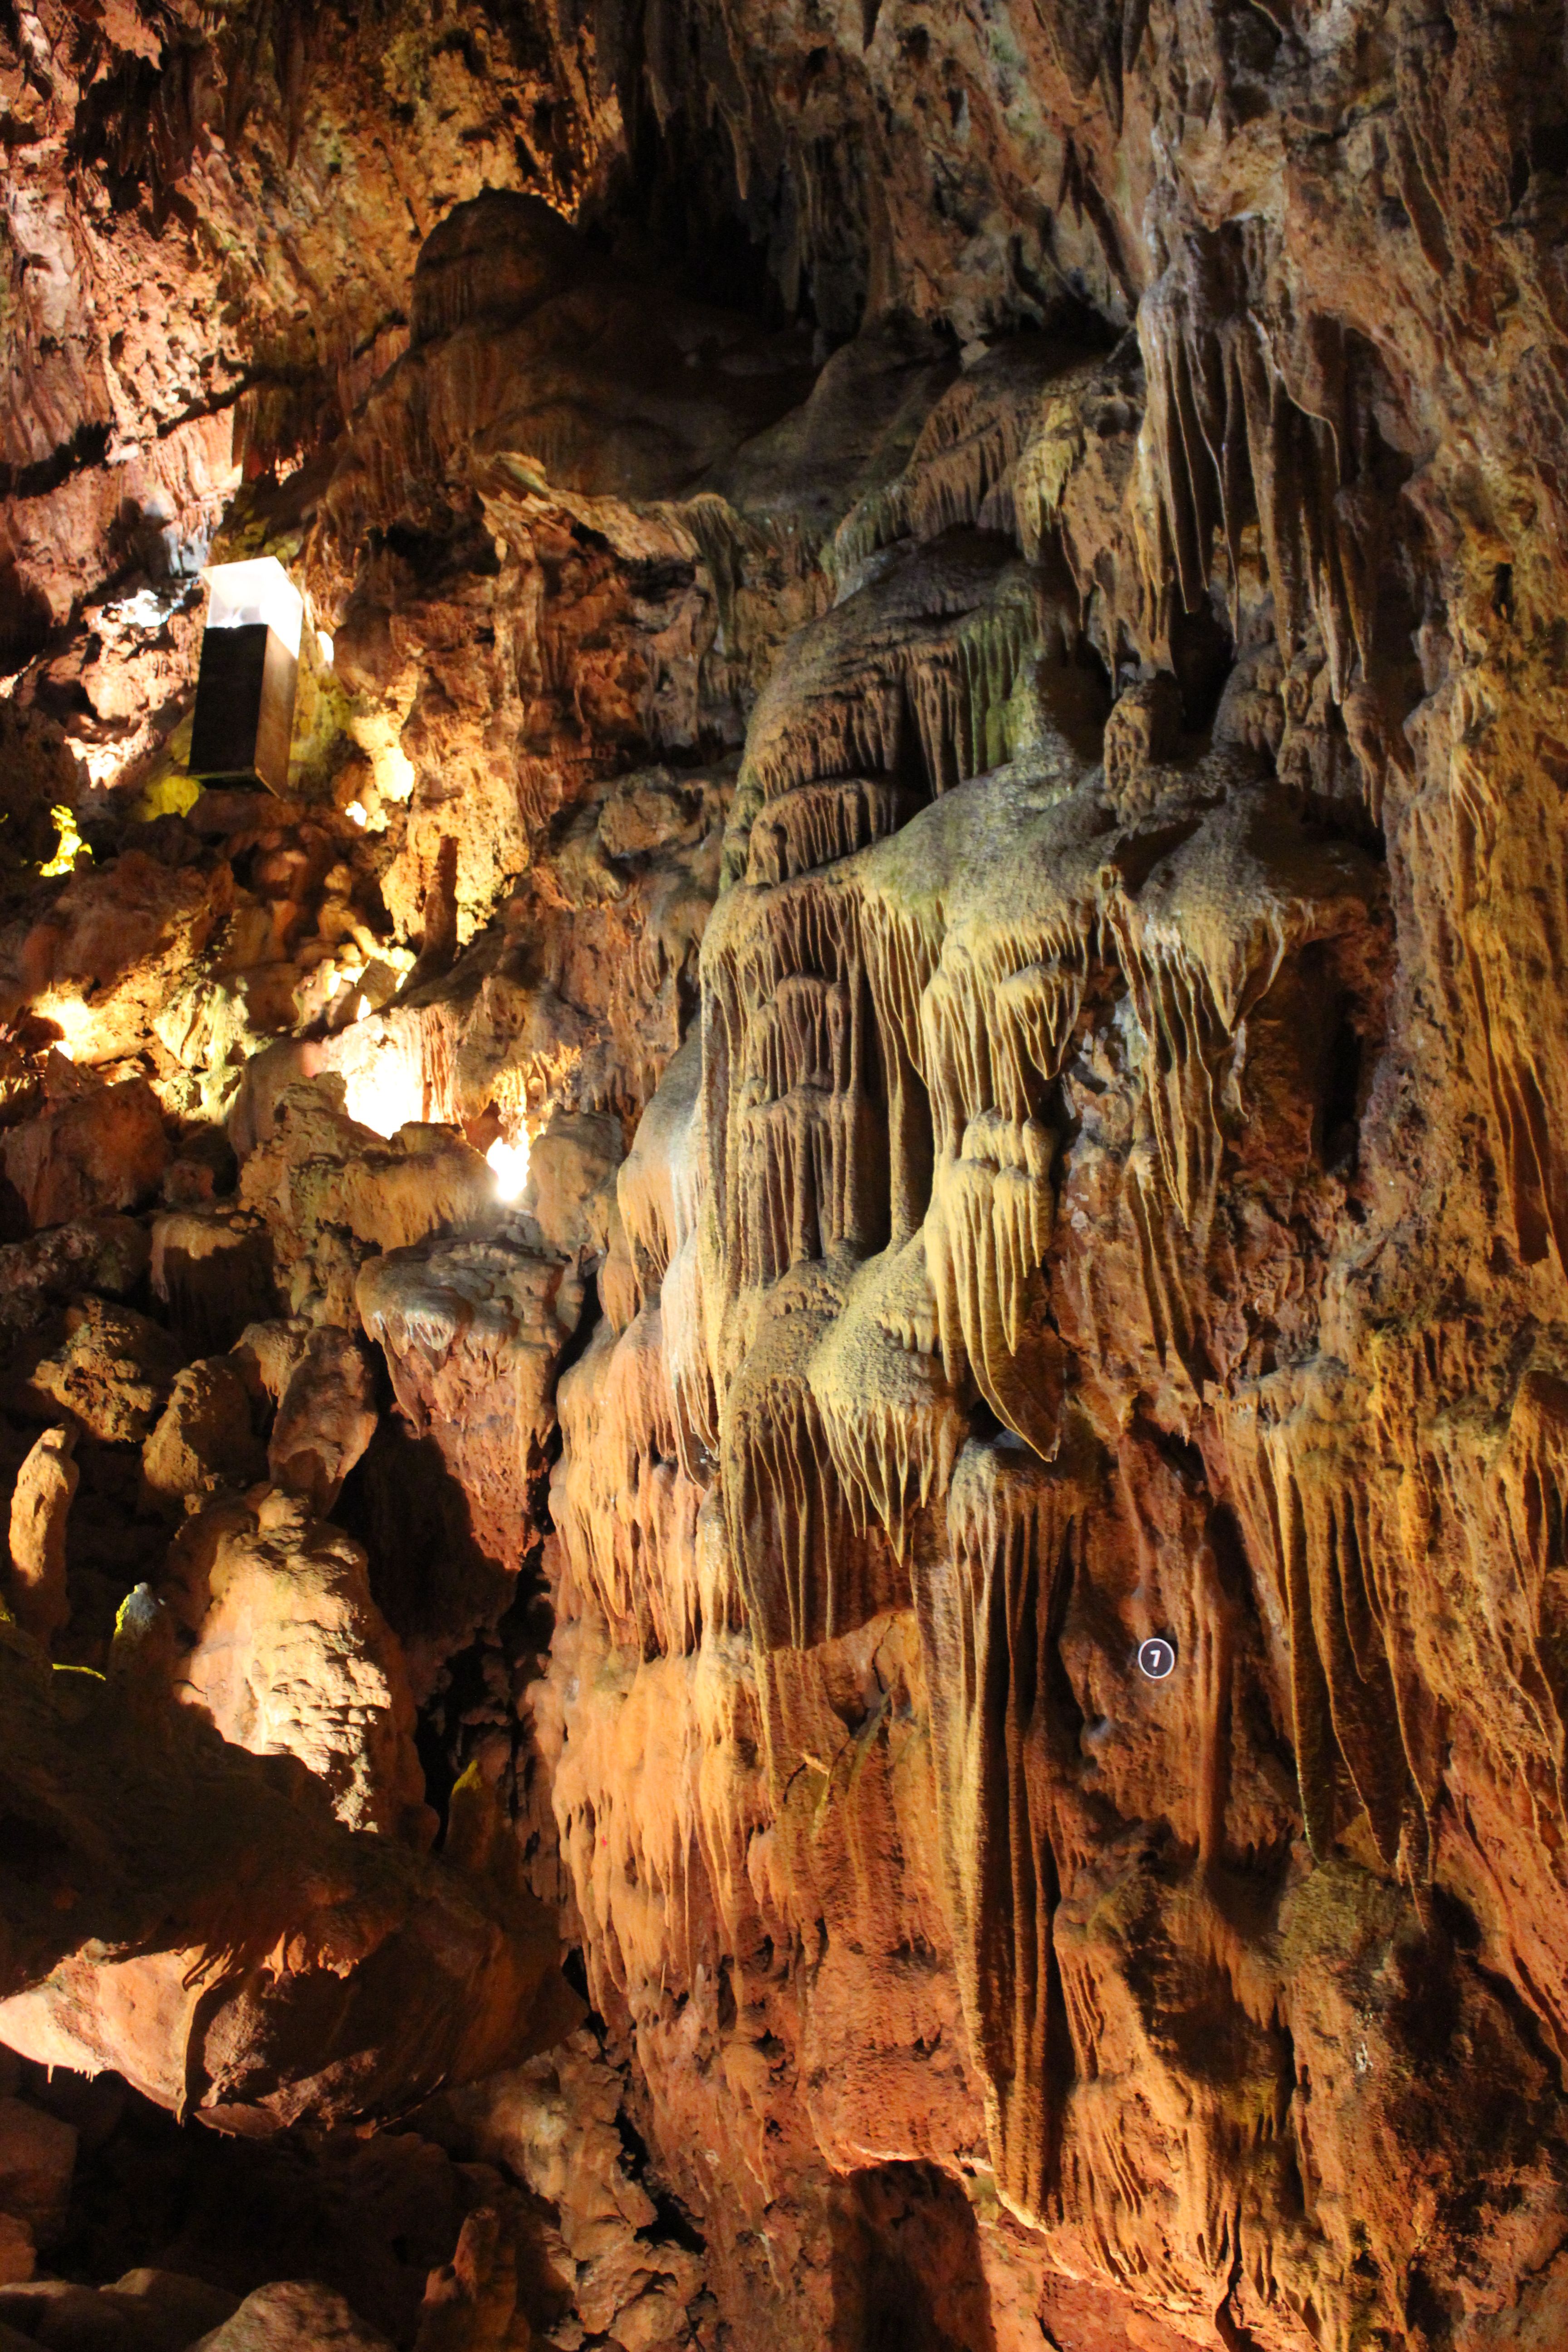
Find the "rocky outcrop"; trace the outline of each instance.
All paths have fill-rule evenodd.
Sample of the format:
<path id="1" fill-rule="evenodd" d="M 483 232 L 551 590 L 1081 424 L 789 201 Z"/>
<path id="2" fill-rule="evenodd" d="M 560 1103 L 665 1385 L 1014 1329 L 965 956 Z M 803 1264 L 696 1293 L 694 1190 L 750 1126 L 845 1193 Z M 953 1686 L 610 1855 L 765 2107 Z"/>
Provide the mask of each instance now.
<path id="1" fill-rule="evenodd" d="M 225 1508 L 202 1531 L 188 1530 L 173 1602 L 194 1635 L 194 1645 L 182 1661 L 178 1697 L 202 1711 L 228 1742 L 257 1754 L 296 1756 L 331 1800 L 333 1811 L 352 1828 L 406 1833 L 415 1843 L 427 1843 L 430 1825 L 423 1810 L 423 1779 L 413 1747 L 414 1709 L 399 1646 L 371 1598 L 363 1553 L 350 1539 L 310 1517 L 308 1507 L 289 1496 L 273 1494 Z"/>
<path id="2" fill-rule="evenodd" d="M 5 1142 L 5 1174 L 19 1198 L 30 1226 L 43 1228 L 143 1205 L 156 1189 L 169 1154 L 157 1100 L 143 1081 L 132 1079 L 120 1086 L 81 1093 L 12 1129 Z"/>
<path id="3" fill-rule="evenodd" d="M 8 1724 L 4 1798 L 19 1863 L 8 1882 L 1 2031 L 8 2046 L 45 2063 L 95 2073 L 107 2064 L 176 2112 L 200 2111 L 235 2128 L 272 2131 L 303 2115 L 338 2117 L 395 2109 L 450 2075 L 485 2070 L 527 2046 L 529 2012 L 556 1955 L 552 1924 L 522 1898 L 416 1856 L 395 1839 L 357 1834 L 332 1817 L 324 1790 L 290 1752 L 251 1757 L 174 1699 L 172 1633 L 143 1590 L 122 1608 L 108 1678 L 55 1674 L 15 1630 L 0 1625 Z M 320 1761 L 321 1730 L 298 1743 Z"/>
<path id="4" fill-rule="evenodd" d="M 10 1507 L 8 1601 L 12 1613 L 26 1631 L 47 1648 L 54 1633 L 68 1621 L 69 1606 L 66 1549 L 67 1519 L 80 1475 L 71 1460 L 76 1435 L 68 1426 L 47 1431 L 28 1452 L 16 1475 Z"/>

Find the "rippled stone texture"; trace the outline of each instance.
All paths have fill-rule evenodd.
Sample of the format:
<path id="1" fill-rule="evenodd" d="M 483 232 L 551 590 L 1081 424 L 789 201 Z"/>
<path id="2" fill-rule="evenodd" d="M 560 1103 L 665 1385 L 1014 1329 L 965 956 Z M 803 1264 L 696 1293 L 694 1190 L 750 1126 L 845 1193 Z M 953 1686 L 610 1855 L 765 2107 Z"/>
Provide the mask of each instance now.
<path id="1" fill-rule="evenodd" d="M 10 1517 L 0 2032 L 36 2057 L 100 2064 L 232 2130 L 404 2115 L 473 2173 L 409 2343 L 1016 2346 L 1548 2352 L 1568 2335 L 1562 1590 L 1568 1413 L 1563 894 L 1562 27 L 1494 7 L 1309 10 L 612 0 L 599 8 L 378 18 L 39 11 L 0 37 L 10 142 L 0 630 L 10 646 L 0 980 Z M 310 596 L 290 801 L 181 787 L 196 630 L 180 581 L 220 516 L 226 551 L 281 552 Z M 217 2337 L 372 2327 L 321 2285 L 253 2294 Z M 544 1904 L 580 1954 L 594 2020 L 552 1979 Z M 153 1283 L 110 1211 L 152 1224 Z"/>

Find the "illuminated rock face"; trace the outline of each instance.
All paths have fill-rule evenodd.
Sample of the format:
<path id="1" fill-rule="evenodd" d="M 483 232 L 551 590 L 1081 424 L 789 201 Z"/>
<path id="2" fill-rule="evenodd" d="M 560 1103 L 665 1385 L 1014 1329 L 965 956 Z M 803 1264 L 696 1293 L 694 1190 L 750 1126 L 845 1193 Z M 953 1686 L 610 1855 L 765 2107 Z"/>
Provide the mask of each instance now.
<path id="1" fill-rule="evenodd" d="M 1568 1910 L 1563 1850 L 1568 1215 L 1563 1173 L 1561 152 L 1568 94 L 1557 31 L 1497 12 L 951 9 L 679 5 L 356 26 L 331 69 L 303 26 L 27 16 L 7 84 L 17 168 L 0 619 L 21 666 L 0 709 L 9 813 L 0 961 L 5 1463 L 15 1492 L 0 1666 L 0 2034 L 37 2063 L 112 2066 L 159 2101 L 237 2132 L 395 2119 L 473 2172 L 409 2342 L 968 2347 L 1549 2352 L 1568 2338 Z M 290 799 L 182 787 L 195 613 L 148 563 L 155 494 L 193 546 L 232 487 L 210 413 L 233 393 L 250 479 L 219 552 L 282 555 L 308 594 Z M 217 2337 L 383 2329 L 325 2282 L 261 2289 Z M 552 1919 L 579 1955 L 592 2020 L 552 1972 Z M 132 295 L 160 267 L 184 289 L 160 327 Z M 241 239 L 259 256 L 243 288 L 212 259 Z M 332 289 L 312 340 L 298 287 Z"/>

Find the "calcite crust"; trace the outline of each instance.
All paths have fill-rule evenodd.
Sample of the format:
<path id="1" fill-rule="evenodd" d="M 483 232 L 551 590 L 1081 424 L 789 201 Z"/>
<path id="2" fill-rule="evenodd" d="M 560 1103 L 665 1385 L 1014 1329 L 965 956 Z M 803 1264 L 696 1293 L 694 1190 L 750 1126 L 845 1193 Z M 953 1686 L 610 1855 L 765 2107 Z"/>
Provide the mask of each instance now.
<path id="1" fill-rule="evenodd" d="M 1568 1133 L 1565 578 L 1568 74 L 1559 18 L 1488 0 L 1245 7 L 1226 0 L 608 0 L 347 9 L 41 0 L 0 20 L 0 2335 L 70 2352 L 287 2345 L 929 2352 L 1552 2352 L 1568 2338 Z M 47 2076 L 111 2074 L 188 2127 L 270 2147 L 408 2202 L 367 2310 L 324 2259 L 295 2278 L 148 2238 L 111 2265 L 101 2180 L 140 2214 L 135 2119 Z M 200 790 L 186 772 L 205 561 L 276 555 L 307 602 L 289 769 L 277 791 Z"/>

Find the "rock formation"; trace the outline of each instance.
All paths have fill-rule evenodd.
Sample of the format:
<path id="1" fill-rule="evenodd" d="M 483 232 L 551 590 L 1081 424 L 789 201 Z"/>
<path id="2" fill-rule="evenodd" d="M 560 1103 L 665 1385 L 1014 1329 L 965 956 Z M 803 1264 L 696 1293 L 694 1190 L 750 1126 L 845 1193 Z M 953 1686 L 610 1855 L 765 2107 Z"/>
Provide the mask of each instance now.
<path id="1" fill-rule="evenodd" d="M 1551 2352 L 1568 2338 L 1567 1063 L 1563 596 L 1568 79 L 1561 11 L 879 0 L 635 0 L 358 10 L 45 1 L 0 18 L 7 193 L 0 258 L 0 1441 L 10 1505 L 0 1631 L 0 2341 L 82 2352 L 295 2346 L 970 2352 Z M 188 776 L 205 560 L 278 557 L 308 599 L 288 797 Z"/>

